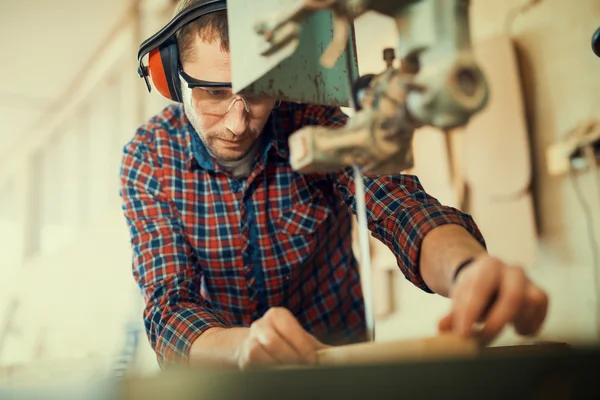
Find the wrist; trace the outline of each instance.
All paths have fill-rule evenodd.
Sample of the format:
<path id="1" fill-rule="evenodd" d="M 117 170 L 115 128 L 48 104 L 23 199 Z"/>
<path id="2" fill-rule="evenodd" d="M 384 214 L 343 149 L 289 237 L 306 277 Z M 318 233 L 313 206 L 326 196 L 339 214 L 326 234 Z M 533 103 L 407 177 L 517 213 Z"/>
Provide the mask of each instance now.
<path id="1" fill-rule="evenodd" d="M 214 366 L 235 367 L 237 364 L 237 357 L 240 346 L 249 333 L 249 328 L 235 327 L 231 328 L 219 327 L 214 327 L 208 329 L 199 336 L 192 344 L 189 357 L 191 364 L 197 366 Z"/>
<path id="2" fill-rule="evenodd" d="M 451 283 L 453 284 L 451 285 L 455 285 L 461 272 L 466 268 L 470 266 L 475 260 L 475 257 L 469 257 L 459 264 L 454 270 Z"/>
<path id="3" fill-rule="evenodd" d="M 479 243 L 471 233 L 461 226 L 450 224 L 435 227 L 423 240 L 421 249 L 420 268 L 421 275 L 424 281 L 430 290 L 442 296 L 446 297 L 450 296 L 450 292 L 454 282 L 453 278 L 456 270 L 460 265 L 464 261 L 471 257 L 476 258 L 487 250 Z"/>

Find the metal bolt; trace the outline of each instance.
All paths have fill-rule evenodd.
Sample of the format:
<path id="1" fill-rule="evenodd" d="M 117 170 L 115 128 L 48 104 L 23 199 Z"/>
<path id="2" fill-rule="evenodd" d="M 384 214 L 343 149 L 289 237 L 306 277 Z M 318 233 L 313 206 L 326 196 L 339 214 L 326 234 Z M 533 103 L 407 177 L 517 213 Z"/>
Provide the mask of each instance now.
<path id="1" fill-rule="evenodd" d="M 470 97 L 474 95 L 480 83 L 479 78 L 477 74 L 473 69 L 469 68 L 461 68 L 456 75 L 456 81 L 459 87 L 464 94 Z"/>
<path id="2" fill-rule="evenodd" d="M 392 48 L 385 48 L 383 52 L 383 58 L 386 63 L 387 67 L 389 68 L 393 67 L 393 63 L 395 59 L 395 50 Z"/>

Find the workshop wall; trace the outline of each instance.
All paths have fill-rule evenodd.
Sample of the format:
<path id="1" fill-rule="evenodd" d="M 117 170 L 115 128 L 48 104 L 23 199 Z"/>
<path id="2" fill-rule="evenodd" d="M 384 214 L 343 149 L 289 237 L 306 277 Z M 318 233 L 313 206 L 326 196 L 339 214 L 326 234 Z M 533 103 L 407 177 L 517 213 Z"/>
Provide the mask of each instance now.
<path id="1" fill-rule="evenodd" d="M 517 1 L 494 2 L 474 1 L 473 36 L 479 41 L 505 31 L 507 17 L 513 14 L 512 31 L 521 66 L 527 116 L 529 120 L 533 162 L 533 187 L 539 234 L 539 260 L 531 274 L 549 289 L 551 296 L 551 315 L 544 333 L 549 336 L 556 335 L 585 340 L 598 337 L 598 327 L 595 323 L 595 308 L 600 306 L 595 298 L 592 247 L 598 248 L 600 237 L 589 238 L 587 222 L 594 224 L 598 233 L 600 204 L 598 182 L 594 182 L 592 173 L 580 173 L 575 177 L 585 199 L 593 213 L 587 216 L 579 201 L 568 176 L 553 177 L 548 174 L 546 152 L 548 146 L 561 140 L 579 123 L 590 118 L 599 118 L 600 98 L 599 59 L 593 55 L 590 46 L 592 33 L 597 29 L 600 21 L 600 3 L 593 0 L 576 1 L 545 0 L 519 14 L 519 7 L 529 2 Z"/>
<path id="2" fill-rule="evenodd" d="M 119 170 L 123 145 L 132 138 L 140 122 L 166 104 L 158 95 L 148 96 L 141 80 L 136 76 L 135 52 L 139 43 L 137 21 L 130 19 L 97 54 L 97 59 L 72 88 L 69 99 L 56 105 L 56 112 L 49 113 L 37 129 L 25 137 L 9 158 L 2 160 L 0 171 L 0 237 L 2 248 L 0 291 L 0 381 L 25 374 L 32 377 L 45 376 L 59 365 L 88 374 L 101 374 L 120 368 L 137 343 L 144 351 L 151 352 L 142 332 L 142 300 L 131 274 L 131 255 L 128 230 L 122 216 L 119 194 Z M 150 20 L 144 28 L 153 30 L 163 22 L 165 14 L 149 8 Z M 156 367 L 156 360 L 142 362 L 140 369 Z"/>
<path id="3" fill-rule="evenodd" d="M 470 19 L 474 45 L 510 31 L 518 54 L 530 139 L 533 178 L 532 187 L 538 233 L 536 261 L 527 267 L 530 275 L 549 292 L 551 301 L 550 314 L 541 335 L 548 339 L 586 341 L 597 337 L 594 316 L 595 302 L 592 263 L 592 245 L 588 236 L 587 222 L 591 219 L 599 233 L 598 214 L 600 207 L 597 184 L 589 172 L 578 173 L 576 178 L 593 215 L 586 215 L 579 203 L 568 176 L 551 177 L 547 171 L 546 148 L 561 139 L 582 120 L 599 116 L 600 102 L 600 61 L 591 52 L 590 39 L 600 20 L 600 2 L 593 0 L 543 0 L 532 6 L 525 0 L 496 1 L 473 0 Z M 379 340 L 435 334 L 437 320 L 450 307 L 447 300 L 424 294 L 407 283 L 395 270 L 394 312 L 379 319 L 377 326 Z M 380 71 L 383 67 L 381 53 L 383 46 L 394 46 L 394 25 L 385 17 L 369 15 L 357 23 L 357 44 L 361 74 Z M 434 136 L 418 138 L 420 147 L 430 146 L 430 160 L 417 159 L 416 174 L 420 176 L 425 188 L 446 204 L 455 205 L 456 195 L 440 182 L 440 162 L 434 155 L 439 142 Z M 379 254 L 380 264 L 375 268 L 389 269 L 394 260 Z M 517 340 L 508 330 L 497 343 Z M 504 248 L 501 258 L 512 259 L 514 254 Z M 460 161 L 465 155 L 453 148 Z M 520 229 L 519 222 L 515 221 L 514 230 Z M 374 251 L 387 252 L 379 246 Z M 595 246 L 600 246 L 597 235 Z M 421 151 L 415 157 L 424 157 Z M 368 28 L 378 26 L 377 31 Z"/>

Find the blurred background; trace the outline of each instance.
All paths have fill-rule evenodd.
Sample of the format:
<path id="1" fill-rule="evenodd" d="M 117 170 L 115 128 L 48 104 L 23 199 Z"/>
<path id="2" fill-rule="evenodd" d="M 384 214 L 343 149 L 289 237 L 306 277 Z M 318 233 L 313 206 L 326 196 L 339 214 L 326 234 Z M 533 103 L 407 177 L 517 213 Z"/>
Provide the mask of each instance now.
<path id="1" fill-rule="evenodd" d="M 156 92 L 149 94 L 137 73 L 136 55 L 139 44 L 170 20 L 175 0 L 105 0 L 97 3 L 72 0 L 0 1 L 0 33 L 4 55 L 0 75 L 0 380 L 43 375 L 47 370 L 64 368 L 84 376 L 102 375 L 110 371 L 152 374 L 159 368 L 142 327 L 142 299 L 132 277 L 129 235 L 121 210 L 118 178 L 122 149 L 140 124 L 167 104 Z M 578 343 L 598 341 L 598 283 L 594 255 L 600 242 L 590 231 L 599 229 L 600 183 L 594 178 L 597 168 L 584 164 L 574 172 L 552 170 L 549 149 L 565 140 L 583 122 L 599 130 L 600 108 L 600 60 L 590 51 L 590 37 L 600 25 L 600 2 L 596 0 L 473 0 L 470 17 L 473 45 L 489 70 L 492 93 L 498 93 L 490 111 L 465 128 L 446 135 L 427 128 L 415 134 L 415 172 L 431 195 L 472 214 L 487 238 L 490 252 L 527 268 L 529 274 L 550 294 L 550 314 L 539 338 Z M 449 300 L 421 292 L 403 279 L 390 252 L 375 241 L 373 245 L 378 341 L 435 335 L 437 320 L 448 310 Z M 360 74 L 379 73 L 384 69 L 383 48 L 396 46 L 395 24 L 389 18 L 369 13 L 355 22 Z M 508 328 L 496 343 L 514 343 L 521 340 Z"/>

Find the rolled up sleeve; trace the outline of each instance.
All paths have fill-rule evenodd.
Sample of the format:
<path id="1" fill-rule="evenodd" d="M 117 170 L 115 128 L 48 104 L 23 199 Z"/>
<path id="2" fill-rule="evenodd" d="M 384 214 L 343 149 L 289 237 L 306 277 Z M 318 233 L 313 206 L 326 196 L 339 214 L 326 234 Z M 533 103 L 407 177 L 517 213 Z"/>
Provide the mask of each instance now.
<path id="1" fill-rule="evenodd" d="M 194 256 L 192 249 L 184 232 L 178 212 L 171 200 L 165 195 L 161 186 L 155 162 L 145 143 L 134 140 L 125 147 L 121 167 L 121 193 L 123 210 L 130 233 L 133 255 L 132 266 L 134 278 L 144 294 L 145 306 L 143 315 L 146 332 L 151 345 L 162 368 L 170 364 L 187 364 L 190 348 L 195 339 L 211 327 L 228 327 L 229 323 L 209 306 L 200 293 L 202 270 Z"/>
<path id="2" fill-rule="evenodd" d="M 428 233 L 435 228 L 447 224 L 454 224 L 462 226 L 485 247 L 485 241 L 481 233 L 471 216 L 455 208 L 442 205 L 438 200 L 426 193 L 416 176 L 404 174 L 390 176 L 383 176 L 365 179 L 367 217 L 369 228 L 373 236 L 386 244 L 395 255 L 399 267 L 407 279 L 415 285 L 428 293 L 434 293 L 423 280 L 420 271 L 419 259 L 423 240 Z M 356 213 L 356 206 L 353 173 L 353 169 L 347 169 L 335 177 L 335 186 L 343 201 Z"/>

